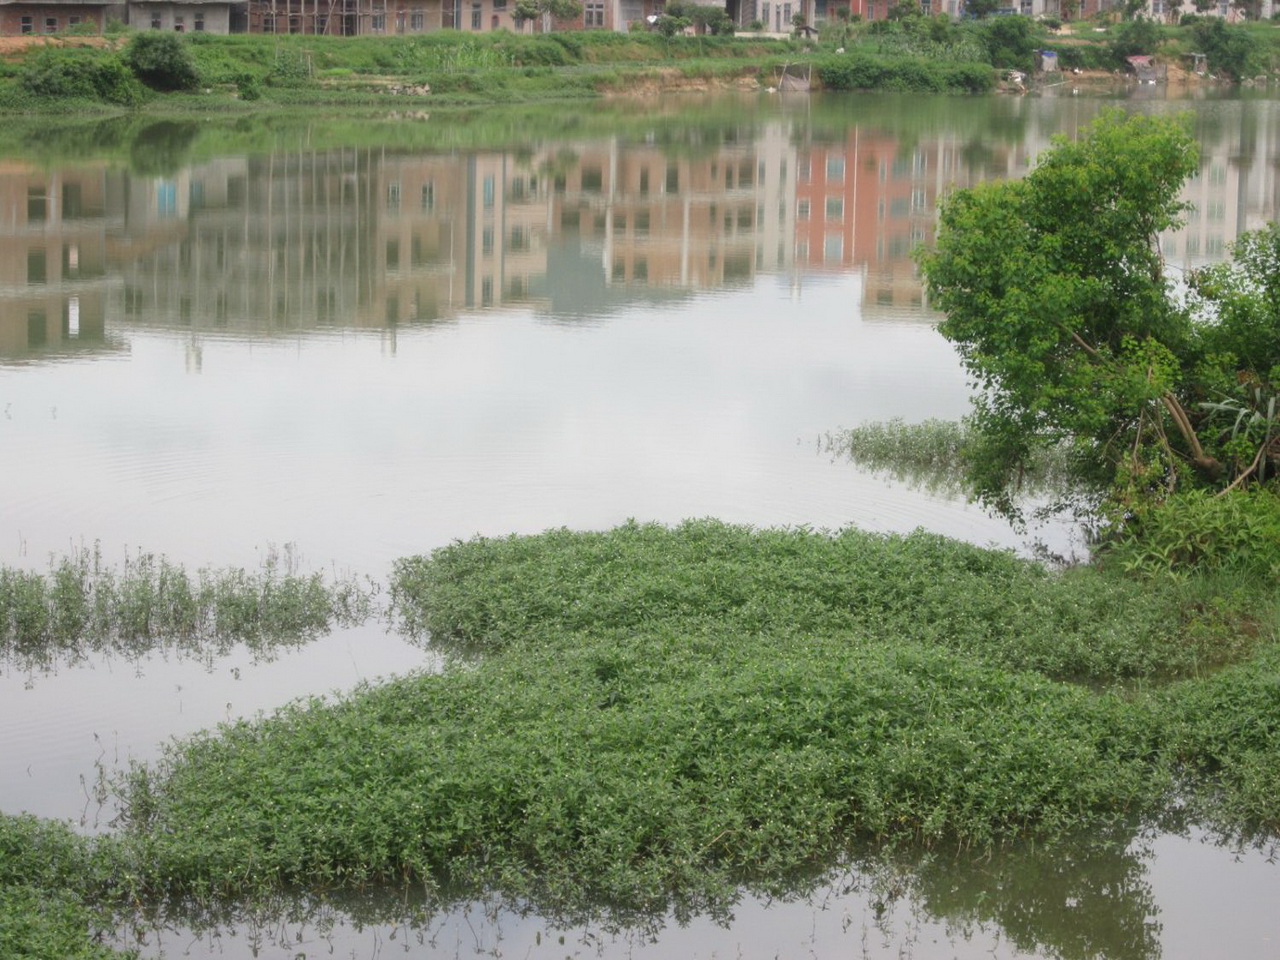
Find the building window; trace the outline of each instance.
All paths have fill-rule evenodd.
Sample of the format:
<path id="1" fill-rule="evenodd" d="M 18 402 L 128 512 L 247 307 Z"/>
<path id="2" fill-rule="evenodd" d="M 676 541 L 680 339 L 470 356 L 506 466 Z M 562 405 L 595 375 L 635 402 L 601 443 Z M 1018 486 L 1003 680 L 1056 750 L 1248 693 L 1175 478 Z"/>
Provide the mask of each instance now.
<path id="1" fill-rule="evenodd" d="M 824 239 L 824 246 L 823 257 L 825 261 L 832 262 L 837 262 L 842 260 L 843 256 L 843 236 L 837 233 L 835 234 L 827 234 Z"/>
<path id="2" fill-rule="evenodd" d="M 483 195 L 483 206 L 487 209 L 493 207 L 495 202 L 495 179 L 493 175 L 489 175 L 484 178 L 482 187 Z"/>
<path id="3" fill-rule="evenodd" d="M 845 174 L 845 162 L 843 157 L 832 156 L 827 158 L 826 167 L 826 177 L 828 181 L 843 181 Z"/>
<path id="4" fill-rule="evenodd" d="M 425 24 L 425 19 L 423 10 L 419 9 L 413 9 L 410 14 L 410 29 L 419 32 L 424 30 Z"/>
<path id="5" fill-rule="evenodd" d="M 150 24 L 151 29 L 161 29 L 162 23 L 159 13 L 153 13 L 151 17 Z"/>
<path id="6" fill-rule="evenodd" d="M 205 22 L 203 13 L 197 13 L 194 15 L 193 28 L 195 32 L 204 32 L 205 28 Z"/>
<path id="7" fill-rule="evenodd" d="M 385 12 L 373 14 L 371 18 L 371 30 L 375 33 L 384 33 L 386 29 L 386 16 Z"/>
<path id="8" fill-rule="evenodd" d="M 27 222 L 41 222 L 46 219 L 48 206 L 47 195 L 43 186 L 28 187 L 27 202 Z"/>
<path id="9" fill-rule="evenodd" d="M 493 0 L 492 6 L 494 10 L 506 10 L 508 5 L 506 0 Z"/>
<path id="10" fill-rule="evenodd" d="M 435 202 L 434 182 L 427 182 L 422 185 L 421 192 L 421 209 L 425 212 L 431 213 L 434 210 Z"/>
<path id="11" fill-rule="evenodd" d="M 275 33 L 275 17 L 270 15 L 264 15 L 262 27 L 264 33 Z M 153 26 L 158 28 L 158 17 L 153 19 Z"/>
<path id="12" fill-rule="evenodd" d="M 471 10 L 471 29 L 479 31 L 482 27 L 482 7 L 480 3 L 473 3 Z"/>
<path id="13" fill-rule="evenodd" d="M 57 33 L 59 26 L 59 21 L 57 17 L 46 17 L 44 21 L 44 29 L 46 33 Z"/>
<path id="14" fill-rule="evenodd" d="M 482 256 L 487 257 L 491 257 L 494 252 L 494 229 L 491 227 L 484 227 L 482 231 Z"/>
<path id="15" fill-rule="evenodd" d="M 585 4 L 584 26 L 589 28 L 594 27 L 604 27 L 604 3 L 599 0 L 593 0 Z"/>
<path id="16" fill-rule="evenodd" d="M 327 34 L 328 18 L 326 15 L 317 15 L 315 22 L 315 34 Z M 197 25 L 197 29 L 202 29 L 198 23 Z"/>
<path id="17" fill-rule="evenodd" d="M 44 284 L 47 278 L 46 255 L 44 249 L 29 249 L 27 256 L 27 284 Z"/>
<path id="18" fill-rule="evenodd" d="M 174 30 L 177 32 L 184 32 L 185 28 L 185 17 L 180 15 L 174 17 Z"/>
<path id="19" fill-rule="evenodd" d="M 82 21 L 82 16 L 73 15 L 68 18 L 68 23 L 69 27 L 73 27 L 78 26 Z"/>
<path id="20" fill-rule="evenodd" d="M 825 215 L 827 220 L 839 220 L 843 219 L 844 209 L 843 197 L 827 197 L 825 205 Z"/>
<path id="21" fill-rule="evenodd" d="M 33 33 L 33 18 L 30 16 L 22 16 L 20 22 L 20 32 L 23 34 L 29 34 Z"/>

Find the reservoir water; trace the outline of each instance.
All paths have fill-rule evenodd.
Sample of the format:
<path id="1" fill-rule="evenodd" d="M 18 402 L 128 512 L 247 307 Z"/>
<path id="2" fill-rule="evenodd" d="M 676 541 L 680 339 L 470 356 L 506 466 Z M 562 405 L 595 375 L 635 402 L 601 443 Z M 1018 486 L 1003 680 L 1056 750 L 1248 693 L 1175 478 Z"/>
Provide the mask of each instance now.
<path id="1" fill-rule="evenodd" d="M 1218 261 L 1239 234 L 1280 217 L 1280 100 L 1261 92 L 1169 100 L 1156 90 L 1092 96 L 1061 88 L 1025 98 L 857 97 L 682 99 L 447 115 L 308 116 L 88 122 L 10 130 L 0 168 L 0 565 L 42 571 L 51 557 L 96 545 L 109 563 L 146 550 L 193 567 L 256 567 L 283 552 L 298 566 L 384 580 L 394 559 L 474 536 L 711 516 L 746 524 L 934 531 L 984 544 L 1069 555 L 1082 549 L 1068 526 L 1015 530 L 974 506 L 854 466 L 827 451 L 828 432 L 883 419 L 957 418 L 967 410 L 968 385 L 951 348 L 937 333 L 910 251 L 933 238 L 936 200 L 952 187 L 1023 174 L 1055 135 L 1070 136 L 1105 106 L 1191 116 L 1203 152 L 1186 227 L 1161 239 L 1174 272 Z M 744 899 L 732 918 L 696 918 L 643 931 L 557 925 L 503 906 L 472 904 L 417 930 L 359 922 L 327 905 L 328 921 L 240 923 L 211 936 L 152 930 L 147 949 L 168 957 L 709 956 L 719 957 L 1280 957 L 1280 871 L 1268 849 L 1233 849 L 1201 836 L 1161 834 L 1073 857 L 1026 848 L 980 859 L 934 855 L 902 868 L 900 881 L 852 872 L 791 903 Z M 89 654 L 37 665 L 12 656 L 0 663 L 0 812 L 31 812 L 104 829 L 93 795 L 98 769 L 155 757 L 164 740 L 313 694 L 432 665 L 423 650 L 375 623 L 284 648 Z"/>

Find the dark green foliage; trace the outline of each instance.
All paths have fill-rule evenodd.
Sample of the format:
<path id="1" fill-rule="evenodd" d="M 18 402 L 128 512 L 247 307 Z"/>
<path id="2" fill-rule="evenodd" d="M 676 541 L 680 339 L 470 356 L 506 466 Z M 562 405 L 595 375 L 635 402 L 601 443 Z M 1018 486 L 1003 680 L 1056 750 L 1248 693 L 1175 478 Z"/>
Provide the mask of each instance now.
<path id="1" fill-rule="evenodd" d="M 1221 17 L 1207 17 L 1190 24 L 1196 50 L 1206 54 L 1208 65 L 1211 70 L 1238 81 L 1261 73 L 1263 49 L 1260 40 L 1243 25 L 1229 25 Z"/>
<path id="2" fill-rule="evenodd" d="M 1164 39 L 1160 26 L 1154 21 L 1145 17 L 1137 17 L 1121 24 L 1112 37 L 1109 44 L 1109 51 L 1116 67 L 1124 67 L 1128 57 L 1140 55 L 1155 55 Z"/>
<path id="3" fill-rule="evenodd" d="M 157 31 L 143 31 L 134 35 L 125 50 L 125 59 L 141 82 L 152 89 L 164 92 L 195 90 L 199 83 L 199 75 L 188 44 L 176 33 Z"/>
<path id="4" fill-rule="evenodd" d="M 1081 485 L 1103 491 L 1117 504 L 1129 503 L 1177 483 L 1188 459 L 1208 475 L 1216 468 L 1187 415 L 1189 399 L 1181 390 L 1178 358 L 1194 336 L 1191 320 L 1170 297 L 1155 237 L 1180 220 L 1180 185 L 1198 166 L 1192 136 L 1171 121 L 1107 112 L 1076 142 L 1057 140 L 1026 179 L 986 184 L 958 192 L 942 203 L 937 249 L 920 257 L 934 303 L 948 314 L 939 330 L 956 343 L 963 362 L 980 390 L 973 415 L 973 476 L 980 498 L 991 507 L 1017 515 L 1010 490 L 1040 449 L 1073 448 Z"/>
<path id="5" fill-rule="evenodd" d="M 93 49 L 47 47 L 26 58 L 21 66 L 18 76 L 21 87 L 30 94 L 43 98 L 80 99 L 105 102 L 125 106 L 135 105 L 144 99 L 145 92 L 124 61 L 117 55 Z"/>
<path id="6" fill-rule="evenodd" d="M 1178 583 L 1125 584 L 1089 568 L 1055 576 L 1011 556 L 921 535 L 906 538 L 747 529 L 705 521 L 670 529 L 632 524 L 604 534 L 562 532 L 464 543 L 398 565 L 393 589 L 400 614 L 439 645 L 483 647 L 487 655 L 328 702 L 314 701 L 174 744 L 160 765 L 134 768 L 125 783 L 125 851 L 145 868 L 150 891 L 225 897 L 297 883 L 318 887 L 412 881 L 435 891 L 495 889 L 552 911 L 603 902 L 627 909 L 682 911 L 730 901 L 738 883 L 773 890 L 805 865 L 826 863 L 857 837 L 984 845 L 1025 834 L 1045 838 L 1161 814 L 1179 777 L 1217 770 L 1211 789 L 1231 792 L 1225 823 L 1266 822 L 1277 811 L 1263 759 L 1277 754 L 1270 727 L 1233 750 L 1217 738 L 1228 713 L 1211 681 L 1189 680 L 1154 696 L 1051 681 L 1035 668 L 1096 679 L 1115 669 L 1115 651 L 1151 646 L 1143 676 L 1182 656 L 1142 626 L 1153 619 L 1189 621 Z M 1261 667 L 1247 697 L 1266 696 Z M 1220 622 L 1205 632 L 1225 643 Z"/>
<path id="7" fill-rule="evenodd" d="M 1131 573 L 1187 575 L 1212 571 L 1230 573 L 1262 583 L 1280 584 L 1280 496 L 1268 490 L 1257 489 L 1221 496 L 1198 490 L 1176 495 L 1159 504 L 1147 505 L 1126 520 L 1114 538 L 1105 542 L 1100 560 L 1117 565 Z"/>
<path id="8" fill-rule="evenodd" d="M 896 91 L 977 93 L 989 90 L 994 85 L 994 74 L 987 65 L 972 63 L 945 63 L 910 57 L 884 57 L 871 55 L 856 51 L 818 61 L 815 66 L 824 88 L 832 90 L 854 90 L 875 89 Z"/>
<path id="9" fill-rule="evenodd" d="M 1121 701 L 1039 679 L 983 670 L 943 652 L 897 642 L 856 645 L 814 637 L 754 638 L 711 631 L 673 633 L 652 629 L 624 637 L 570 635 L 548 622 L 539 630 L 555 644 L 510 651 L 466 669 L 394 682 L 335 704 L 294 707 L 261 724 L 243 724 L 175 746 L 164 763 L 134 785 L 129 816 L 143 858 L 186 890 L 233 894 L 255 886 L 413 881 L 478 888 L 493 884 L 544 903 L 600 901 L 660 911 L 671 898 L 695 904 L 729 896 L 738 882 L 762 882 L 834 853 L 853 836 L 933 839 L 955 836 L 977 843 L 1030 830 L 1050 835 L 1086 817 L 1101 824 L 1152 804 L 1167 784 L 1152 764 L 1135 712 Z"/>
<path id="10" fill-rule="evenodd" d="M 1228 668 L 1207 679 L 1176 685 L 1162 695 L 1167 718 L 1163 736 L 1167 750 L 1186 774 L 1194 813 L 1201 819 L 1233 833 L 1272 835 L 1280 832 L 1280 700 L 1280 648 L 1273 646 L 1252 661 Z"/>
<path id="11" fill-rule="evenodd" d="M 1015 69 L 1030 73 L 1034 67 L 1034 55 L 1037 45 L 1031 18 L 1019 15 L 992 17 L 978 25 L 988 54 L 988 61 L 997 68 Z"/>

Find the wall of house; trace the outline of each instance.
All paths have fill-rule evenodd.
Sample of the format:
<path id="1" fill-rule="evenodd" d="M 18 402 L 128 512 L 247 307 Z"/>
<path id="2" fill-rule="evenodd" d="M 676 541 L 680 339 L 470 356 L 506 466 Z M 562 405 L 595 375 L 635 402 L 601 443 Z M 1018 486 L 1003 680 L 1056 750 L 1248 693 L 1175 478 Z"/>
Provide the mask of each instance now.
<path id="1" fill-rule="evenodd" d="M 225 34 L 230 32 L 230 5 L 223 3 L 193 4 L 171 3 L 129 3 L 127 21 L 135 29 L 156 29 L 183 32 L 203 32 Z"/>
<path id="2" fill-rule="evenodd" d="M 106 15 L 103 5 L 45 4 L 9 4 L 0 8 L 0 35 L 11 36 L 57 32 L 79 23 L 92 24 L 100 31 L 104 28 Z"/>

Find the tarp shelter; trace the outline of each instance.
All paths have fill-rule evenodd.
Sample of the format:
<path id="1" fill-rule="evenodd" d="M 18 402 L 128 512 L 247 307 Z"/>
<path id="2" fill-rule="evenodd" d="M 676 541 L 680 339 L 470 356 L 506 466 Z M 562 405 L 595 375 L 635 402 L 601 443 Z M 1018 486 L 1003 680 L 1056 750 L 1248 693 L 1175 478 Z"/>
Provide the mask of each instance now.
<path id="1" fill-rule="evenodd" d="M 1058 53 L 1055 51 L 1042 50 L 1037 52 L 1037 65 L 1040 72 L 1056 72 L 1059 70 L 1058 59 Z"/>

